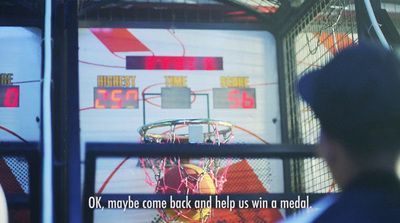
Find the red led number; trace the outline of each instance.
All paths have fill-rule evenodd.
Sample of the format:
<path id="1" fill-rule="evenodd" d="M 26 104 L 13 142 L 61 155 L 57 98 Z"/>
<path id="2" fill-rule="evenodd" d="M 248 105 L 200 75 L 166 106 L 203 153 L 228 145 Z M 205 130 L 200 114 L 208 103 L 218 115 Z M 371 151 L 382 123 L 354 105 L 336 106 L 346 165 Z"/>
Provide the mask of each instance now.
<path id="1" fill-rule="evenodd" d="M 116 102 L 116 104 L 114 103 L 115 104 L 110 107 L 113 109 L 117 109 L 122 107 L 122 99 L 120 97 L 121 92 L 122 94 L 122 90 L 112 90 L 111 93 L 111 101 Z"/>
<path id="2" fill-rule="evenodd" d="M 235 105 L 230 105 L 229 108 L 254 108 L 255 102 L 254 103 L 254 98 L 250 97 L 248 97 L 248 95 L 246 91 L 232 90 L 234 91 L 230 91 L 228 96 L 230 101 L 235 103 L 233 104 Z"/>
<path id="3" fill-rule="evenodd" d="M 214 61 L 212 58 L 207 57 L 205 60 L 205 69 L 208 70 L 215 70 L 215 66 Z"/>
<path id="4" fill-rule="evenodd" d="M 104 104 L 100 104 L 100 103 L 108 100 L 108 91 L 103 89 L 99 89 L 98 91 L 97 89 L 97 94 L 99 94 L 103 95 L 103 98 L 97 98 L 95 101 L 95 108 L 98 109 L 104 109 L 106 106 Z"/>
<path id="5" fill-rule="evenodd" d="M 238 96 L 240 91 L 238 90 L 232 90 L 234 91 L 230 91 L 229 94 L 229 100 L 235 103 L 234 105 L 229 106 L 229 108 L 238 108 L 240 103 Z"/>
<path id="6" fill-rule="evenodd" d="M 254 103 L 254 98 L 250 97 L 247 96 L 247 92 L 245 91 L 243 91 L 242 94 L 242 108 L 254 108 L 255 102 Z"/>
<path id="7" fill-rule="evenodd" d="M 19 86 L 17 85 L 0 85 L 0 107 L 4 107 L 11 108 L 19 107 L 19 99 L 20 93 Z"/>
<path id="8" fill-rule="evenodd" d="M 122 88 L 116 89 L 98 88 L 100 89 L 95 88 L 95 103 L 94 107 L 97 109 L 104 109 L 109 108 L 113 109 L 128 108 L 137 108 L 138 94 L 138 90 L 136 89 Z"/>
<path id="9" fill-rule="evenodd" d="M 19 91 L 19 89 L 17 88 L 11 88 L 6 91 L 6 94 L 4 102 L 4 106 L 7 107 L 18 107 Z"/>
<path id="10" fill-rule="evenodd" d="M 134 100 L 138 100 L 138 94 L 137 90 L 128 90 L 126 93 L 126 100 L 129 100 L 130 99 L 130 95 L 132 95 L 133 99 Z"/>

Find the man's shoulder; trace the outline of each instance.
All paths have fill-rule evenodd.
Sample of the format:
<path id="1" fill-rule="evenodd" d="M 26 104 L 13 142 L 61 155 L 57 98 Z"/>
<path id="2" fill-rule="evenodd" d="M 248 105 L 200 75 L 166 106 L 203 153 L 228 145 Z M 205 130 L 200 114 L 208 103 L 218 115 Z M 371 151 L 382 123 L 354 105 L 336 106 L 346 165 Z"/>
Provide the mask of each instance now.
<path id="1" fill-rule="evenodd" d="M 359 190 L 343 193 L 335 203 L 331 206 L 321 215 L 317 218 L 315 222 L 322 222 L 326 223 L 333 222 L 339 222 L 343 223 L 350 222 L 354 223 L 361 222 L 365 223 L 374 222 L 400 222 L 400 193 L 383 191 L 372 191 L 359 189 Z"/>

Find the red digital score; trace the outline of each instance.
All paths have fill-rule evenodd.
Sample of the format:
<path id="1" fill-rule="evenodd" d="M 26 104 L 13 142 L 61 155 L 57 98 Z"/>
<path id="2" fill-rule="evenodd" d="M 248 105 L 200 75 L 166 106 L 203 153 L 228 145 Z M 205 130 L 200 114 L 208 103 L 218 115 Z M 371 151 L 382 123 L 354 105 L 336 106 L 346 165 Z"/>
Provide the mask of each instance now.
<path id="1" fill-rule="evenodd" d="M 19 86 L 13 85 L 0 85 L 0 107 L 19 107 L 19 95 L 20 93 Z"/>
<path id="2" fill-rule="evenodd" d="M 223 70 L 223 57 L 194 57 L 172 56 L 126 56 L 126 69 L 131 69 L 154 70 Z"/>
<path id="3" fill-rule="evenodd" d="M 255 89 L 253 88 L 214 88 L 213 91 L 213 96 L 214 108 L 219 109 L 255 109 L 256 107 L 256 100 Z"/>
<path id="4" fill-rule="evenodd" d="M 94 109 L 120 109 L 125 108 L 132 109 L 136 109 L 139 107 L 138 100 L 138 88 L 134 88 L 130 87 L 131 88 L 115 87 L 94 87 Z"/>

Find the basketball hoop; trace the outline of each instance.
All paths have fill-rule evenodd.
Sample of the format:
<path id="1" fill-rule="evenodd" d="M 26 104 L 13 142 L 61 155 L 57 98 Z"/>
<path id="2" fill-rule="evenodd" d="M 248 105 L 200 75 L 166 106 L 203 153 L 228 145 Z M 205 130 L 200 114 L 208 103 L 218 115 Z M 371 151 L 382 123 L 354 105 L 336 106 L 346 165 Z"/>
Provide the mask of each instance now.
<path id="1" fill-rule="evenodd" d="M 154 192 L 164 194 L 168 193 L 183 194 L 220 194 L 223 189 L 223 184 L 227 181 L 226 176 L 231 162 L 230 158 L 223 160 L 211 157 L 207 157 L 196 159 L 187 159 L 183 160 L 178 157 L 165 157 L 161 158 L 139 158 L 146 175 L 146 182 L 155 188 Z M 232 143 L 233 139 L 233 124 L 222 121 L 207 119 L 179 119 L 177 120 L 166 120 L 148 124 L 143 126 L 138 129 L 143 143 L 173 144 L 192 143 L 199 143 L 216 145 Z M 191 209 L 159 209 L 159 213 L 165 222 L 206 222 L 211 215 L 211 208 Z M 154 179 L 148 174 L 147 169 L 151 169 L 154 174 Z"/>
<path id="2" fill-rule="evenodd" d="M 195 126 L 200 127 L 207 127 L 207 131 L 201 134 L 203 139 L 202 143 L 223 144 L 227 143 L 233 140 L 233 131 L 234 125 L 228 122 L 209 119 L 175 119 L 173 120 L 165 120 L 148 124 L 143 126 L 138 129 L 142 142 L 149 143 L 173 143 L 190 142 L 190 131 L 183 133 L 178 130 L 187 127 Z M 152 131 L 155 129 L 159 129 L 158 133 Z M 194 140 L 198 143 L 200 143 L 199 140 Z M 163 129 L 165 131 L 160 131 Z"/>

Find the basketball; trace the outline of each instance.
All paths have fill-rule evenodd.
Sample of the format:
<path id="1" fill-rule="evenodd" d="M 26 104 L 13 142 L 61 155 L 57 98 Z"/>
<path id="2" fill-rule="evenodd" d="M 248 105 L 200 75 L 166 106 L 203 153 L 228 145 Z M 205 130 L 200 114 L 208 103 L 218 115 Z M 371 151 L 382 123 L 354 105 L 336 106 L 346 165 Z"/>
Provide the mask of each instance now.
<path id="1" fill-rule="evenodd" d="M 191 164 L 183 164 L 182 168 L 176 167 L 170 169 L 160 181 L 161 181 L 159 185 L 160 187 L 157 191 L 158 193 L 189 194 L 216 194 L 216 189 L 214 185 L 213 180 L 210 175 L 201 168 L 195 165 Z M 199 209 L 193 208 L 193 202 L 191 209 L 175 208 L 163 209 L 162 211 L 167 215 L 169 219 L 173 219 L 180 222 L 187 222 L 200 221 L 204 220 L 204 217 L 210 212 L 211 208 L 205 208 Z"/>

